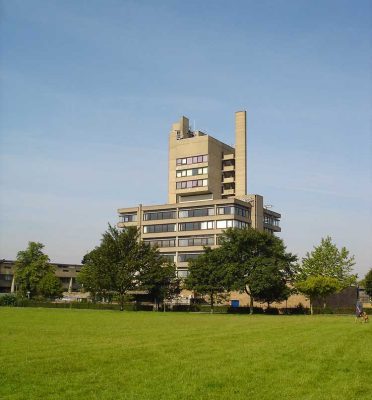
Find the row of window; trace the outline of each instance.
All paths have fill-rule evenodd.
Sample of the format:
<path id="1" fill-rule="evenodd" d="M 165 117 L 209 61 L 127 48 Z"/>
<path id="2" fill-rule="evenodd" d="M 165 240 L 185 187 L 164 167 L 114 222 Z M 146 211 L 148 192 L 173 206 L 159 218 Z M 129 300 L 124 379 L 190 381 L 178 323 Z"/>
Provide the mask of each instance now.
<path id="1" fill-rule="evenodd" d="M 233 228 L 238 228 L 242 229 L 248 227 L 249 225 L 248 223 L 236 220 L 220 220 L 222 221 L 217 221 L 216 224 L 217 229 L 224 229 L 232 227 Z"/>
<path id="2" fill-rule="evenodd" d="M 268 214 L 264 215 L 264 223 L 269 225 L 278 226 L 279 226 L 279 224 L 280 220 L 270 215 L 266 215 Z"/>
<path id="3" fill-rule="evenodd" d="M 181 223 L 177 224 L 179 225 L 179 231 L 186 231 L 199 230 L 203 230 L 214 229 L 214 221 L 204 221 L 202 222 L 195 222 Z"/>
<path id="4" fill-rule="evenodd" d="M 236 206 L 225 206 L 223 207 L 218 207 L 217 210 L 217 214 L 220 215 L 238 215 L 244 217 L 250 217 L 250 209 L 240 207 Z"/>
<path id="5" fill-rule="evenodd" d="M 179 210 L 178 215 L 179 218 L 187 218 L 198 217 L 211 216 L 215 215 L 215 211 L 213 207 L 207 207 L 203 208 L 197 208 L 185 209 Z M 229 205 L 227 206 L 217 206 L 217 215 L 238 215 L 245 218 L 250 218 L 251 209 L 238 206 Z M 172 219 L 177 219 L 177 214 L 176 210 L 166 210 L 164 211 L 144 212 L 143 217 L 145 221 L 155 220 Z M 125 214 L 120 216 L 120 222 L 133 222 L 137 220 L 137 214 Z M 273 217 L 265 215 L 265 223 L 277 226 L 279 226 L 279 221 Z M 185 182 L 178 182 L 177 185 L 183 183 L 187 183 Z M 207 180 L 198 180 L 200 181 L 207 182 Z M 187 181 L 190 182 L 199 182 L 197 181 Z"/>
<path id="6" fill-rule="evenodd" d="M 176 224 L 160 224 L 156 225 L 148 225 L 143 227 L 143 232 L 146 233 L 157 233 L 168 232 L 172 232 L 176 231 Z"/>
<path id="7" fill-rule="evenodd" d="M 156 246 L 160 248 L 163 247 L 175 247 L 176 245 L 176 239 L 174 238 L 170 239 L 166 239 L 148 240 L 144 241 L 151 246 Z"/>
<path id="8" fill-rule="evenodd" d="M 203 167 L 205 168 L 197 168 L 180 170 L 176 171 L 176 174 L 177 178 L 182 177 L 190 176 L 203 175 L 208 174 L 208 167 Z"/>
<path id="9" fill-rule="evenodd" d="M 210 246 L 214 245 L 214 236 L 206 236 L 204 237 L 179 238 L 178 242 L 178 246 L 182 247 L 193 246 Z M 176 247 L 176 238 L 168 238 L 166 239 L 162 239 L 146 240 L 145 242 L 152 246 L 156 246 L 160 248 L 167 247 Z"/>
<path id="10" fill-rule="evenodd" d="M 133 222 L 137 221 L 137 214 L 135 213 L 133 214 L 123 214 L 119 216 L 120 218 L 120 222 Z"/>
<path id="11" fill-rule="evenodd" d="M 179 218 L 189 218 L 194 217 L 211 216 L 215 215 L 215 211 L 214 208 L 201 208 L 199 209 L 190 209 L 180 210 L 179 213 Z"/>
<path id="12" fill-rule="evenodd" d="M 178 255 L 178 261 L 181 262 L 187 262 L 191 260 L 196 259 L 202 253 L 182 253 Z"/>
<path id="13" fill-rule="evenodd" d="M 218 229 L 225 229 L 230 227 L 239 228 L 243 229 L 249 226 L 249 223 L 236 220 L 221 220 L 219 221 L 201 221 L 182 223 L 178 223 L 178 230 L 181 231 L 206 230 L 214 229 L 215 226 Z M 159 224 L 157 225 L 148 225 L 143 227 L 143 233 L 151 233 L 172 232 L 176 231 L 176 224 Z"/>
<path id="14" fill-rule="evenodd" d="M 11 281 L 13 280 L 13 275 L 9 274 L 0 274 L 0 280 Z"/>
<path id="15" fill-rule="evenodd" d="M 206 179 L 201 179 L 197 180 L 193 180 L 177 182 L 176 184 L 176 188 L 179 189 L 183 189 L 190 188 L 207 186 L 208 184 L 208 180 Z"/>
<path id="16" fill-rule="evenodd" d="M 179 245 L 180 247 L 193 246 L 210 246 L 214 245 L 214 238 L 215 237 L 212 236 L 208 237 L 203 237 L 185 238 L 179 239 Z"/>
<path id="17" fill-rule="evenodd" d="M 144 219 L 145 221 L 150 220 L 154 220 L 171 219 L 175 219 L 176 217 L 176 211 L 174 210 L 169 210 L 165 211 L 149 212 L 144 212 Z"/>
<path id="18" fill-rule="evenodd" d="M 177 158 L 176 161 L 176 165 L 189 165 L 199 163 L 208 162 L 208 155 L 200 155 L 196 156 L 189 157 L 183 158 Z"/>

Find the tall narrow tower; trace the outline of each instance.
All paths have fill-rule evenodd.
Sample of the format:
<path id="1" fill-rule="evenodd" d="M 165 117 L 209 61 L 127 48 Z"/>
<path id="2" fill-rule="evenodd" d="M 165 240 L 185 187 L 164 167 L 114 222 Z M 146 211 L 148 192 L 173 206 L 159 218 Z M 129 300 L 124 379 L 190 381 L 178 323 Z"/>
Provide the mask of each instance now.
<path id="1" fill-rule="evenodd" d="M 235 113 L 235 175 L 236 173 L 235 181 L 235 196 L 245 196 L 247 193 L 247 177 L 246 136 L 246 111 L 239 111 Z"/>

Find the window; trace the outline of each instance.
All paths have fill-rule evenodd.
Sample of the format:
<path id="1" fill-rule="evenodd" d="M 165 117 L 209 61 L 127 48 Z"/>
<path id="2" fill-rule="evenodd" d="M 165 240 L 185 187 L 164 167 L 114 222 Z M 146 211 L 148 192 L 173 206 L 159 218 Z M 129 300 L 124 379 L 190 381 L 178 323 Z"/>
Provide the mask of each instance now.
<path id="1" fill-rule="evenodd" d="M 168 238 L 166 239 L 159 239 L 145 240 L 145 243 L 149 244 L 151 246 L 156 246 L 160 248 L 163 247 L 175 247 L 176 243 L 176 242 L 175 238 Z"/>
<path id="2" fill-rule="evenodd" d="M 201 179 L 197 180 L 181 181 L 176 183 L 176 189 L 183 189 L 190 188 L 207 186 L 208 184 L 208 180 L 206 179 Z"/>
<path id="3" fill-rule="evenodd" d="M 181 262 L 187 262 L 193 259 L 196 259 L 201 253 L 179 253 L 178 256 L 178 261 Z"/>
<path id="4" fill-rule="evenodd" d="M 176 161 L 176 165 L 188 165 L 205 162 L 208 162 L 208 155 L 198 155 L 200 156 L 195 156 L 183 158 L 177 158 Z"/>
<path id="5" fill-rule="evenodd" d="M 243 208 L 243 207 L 228 205 L 230 206 L 217 207 L 217 214 L 220 215 L 237 215 L 250 218 L 251 214 L 251 210 L 248 208 Z"/>
<path id="6" fill-rule="evenodd" d="M 186 278 L 188 275 L 188 270 L 183 270 L 177 269 L 177 274 L 178 278 Z"/>
<path id="7" fill-rule="evenodd" d="M 206 236 L 204 237 L 195 237 L 183 238 L 179 238 L 178 244 L 180 247 L 193 246 L 210 246 L 214 245 L 214 237 L 212 236 Z"/>
<path id="8" fill-rule="evenodd" d="M 13 275 L 9 274 L 0 274 L 0 280 L 8 281 L 12 281 L 13 277 Z"/>
<path id="9" fill-rule="evenodd" d="M 202 230 L 213 229 L 214 227 L 214 221 L 206 221 L 202 222 L 179 223 L 179 230 L 182 231 Z"/>
<path id="10" fill-rule="evenodd" d="M 234 228 L 238 228 L 243 229 L 250 225 L 248 224 L 247 223 L 235 220 L 222 220 L 216 222 L 216 225 L 218 229 L 224 229 L 232 227 Z"/>
<path id="11" fill-rule="evenodd" d="M 176 211 L 174 210 L 168 210 L 164 211 L 146 212 L 144 212 L 144 220 L 154 220 L 171 219 L 175 219 L 176 217 Z"/>
<path id="12" fill-rule="evenodd" d="M 203 175 L 208 174 L 208 167 L 204 167 L 202 168 L 195 168 L 191 169 L 177 170 L 176 172 L 176 176 L 177 178 L 189 176 Z"/>
<path id="13" fill-rule="evenodd" d="M 167 232 L 171 232 L 176 231 L 176 224 L 160 224 L 158 225 L 148 225 L 143 227 L 143 233 L 154 233 Z"/>
<path id="14" fill-rule="evenodd" d="M 270 225 L 274 226 L 278 226 L 279 228 L 279 222 L 280 222 L 279 218 L 277 218 L 271 215 L 265 214 L 264 217 L 264 223 Z"/>
<path id="15" fill-rule="evenodd" d="M 126 214 L 122 214 L 118 217 L 120 217 L 120 222 L 133 222 L 137 221 L 137 213 L 130 213 Z"/>
<path id="16" fill-rule="evenodd" d="M 164 257 L 167 261 L 171 262 L 175 262 L 175 253 L 160 253 L 161 257 Z"/>
<path id="17" fill-rule="evenodd" d="M 196 208 L 194 209 L 184 209 L 179 211 L 179 218 L 199 217 L 206 216 L 210 216 L 214 215 L 214 208 Z"/>

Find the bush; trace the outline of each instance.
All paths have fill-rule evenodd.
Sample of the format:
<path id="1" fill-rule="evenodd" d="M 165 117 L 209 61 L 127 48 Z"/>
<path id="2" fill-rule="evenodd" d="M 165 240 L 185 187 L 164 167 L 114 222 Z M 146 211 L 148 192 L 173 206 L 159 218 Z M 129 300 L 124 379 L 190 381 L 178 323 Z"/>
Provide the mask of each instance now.
<path id="1" fill-rule="evenodd" d="M 250 314 L 250 307 L 244 306 L 240 306 L 242 307 L 229 307 L 227 311 L 227 313 L 232 314 Z M 253 313 L 256 314 L 263 314 L 264 312 L 262 308 L 260 307 L 254 307 L 253 309 Z"/>
<path id="2" fill-rule="evenodd" d="M 1 296 L 0 297 L 0 306 L 16 306 L 17 300 L 17 296 L 14 294 L 6 294 Z"/>
<path id="3" fill-rule="evenodd" d="M 277 308 L 267 308 L 264 310 L 264 314 L 271 315 L 279 315 L 279 309 Z"/>

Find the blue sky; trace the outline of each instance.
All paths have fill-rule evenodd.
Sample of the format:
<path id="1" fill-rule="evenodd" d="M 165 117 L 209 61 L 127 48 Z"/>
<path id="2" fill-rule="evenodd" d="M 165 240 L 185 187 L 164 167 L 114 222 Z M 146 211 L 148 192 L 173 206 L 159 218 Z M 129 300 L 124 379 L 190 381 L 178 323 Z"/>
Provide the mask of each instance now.
<path id="1" fill-rule="evenodd" d="M 372 265 L 372 231 L 371 46 L 371 1 L 365 1 L 179 1 L 104 1 L 2 0 L 0 12 L 0 77 L 1 81 L 0 116 L 0 258 L 14 259 L 30 240 L 43 242 L 52 261 L 79 263 L 86 252 L 96 246 L 108 223 L 117 223 L 117 207 L 167 202 L 167 141 L 171 124 L 185 114 L 201 129 L 229 144 L 234 142 L 234 112 L 246 108 L 248 115 L 248 191 L 260 194 L 282 214 L 282 237 L 290 250 L 302 256 L 328 234 L 340 246 L 346 246 L 356 258 L 356 271 L 362 276 Z"/>

